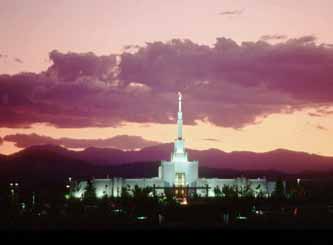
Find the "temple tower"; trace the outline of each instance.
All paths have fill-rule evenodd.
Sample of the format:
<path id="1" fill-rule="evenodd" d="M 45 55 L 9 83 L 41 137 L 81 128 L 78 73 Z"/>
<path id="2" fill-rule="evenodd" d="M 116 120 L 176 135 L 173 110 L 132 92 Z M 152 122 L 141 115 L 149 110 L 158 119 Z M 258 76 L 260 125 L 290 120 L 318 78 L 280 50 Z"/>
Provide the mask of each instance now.
<path id="1" fill-rule="evenodd" d="M 185 148 L 185 142 L 183 136 L 183 125 L 182 102 L 182 94 L 178 91 L 178 101 L 177 134 L 177 138 L 175 139 L 173 152 L 171 153 L 171 157 L 170 161 L 162 161 L 159 171 L 159 176 L 170 186 L 194 186 L 198 177 L 198 161 L 188 161 L 188 155 Z"/>
<path id="2" fill-rule="evenodd" d="M 178 118 L 177 122 L 178 128 L 178 139 L 182 139 L 182 128 L 183 124 L 182 115 L 182 110 L 181 106 L 182 100 L 182 95 L 179 91 L 178 94 L 178 108 L 179 106 L 178 114 Z"/>

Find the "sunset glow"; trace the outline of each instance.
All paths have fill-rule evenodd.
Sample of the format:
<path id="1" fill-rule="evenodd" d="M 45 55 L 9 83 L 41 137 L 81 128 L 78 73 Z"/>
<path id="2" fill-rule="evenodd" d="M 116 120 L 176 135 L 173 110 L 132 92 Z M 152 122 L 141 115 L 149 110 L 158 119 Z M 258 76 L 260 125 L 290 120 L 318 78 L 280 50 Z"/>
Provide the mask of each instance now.
<path id="1" fill-rule="evenodd" d="M 184 136 L 187 148 L 198 149 L 216 148 L 227 152 L 236 151 L 265 152 L 280 148 L 329 156 L 333 156 L 332 138 L 333 134 L 333 45 L 333 34 L 329 28 L 333 20 L 331 13 L 332 1 L 317 2 L 304 0 L 293 3 L 286 1 L 220 1 L 216 0 L 204 1 L 151 1 L 147 0 L 129 1 L 52 1 L 38 0 L 32 1 L 4 0 L 0 7 L 2 38 L 0 46 L 0 140 L 0 154 L 10 154 L 21 150 L 16 134 L 44 136 L 51 142 L 55 139 L 65 138 L 76 143 L 75 139 L 98 140 L 121 136 L 121 142 L 107 142 L 110 146 L 126 149 L 126 137 L 138 136 L 128 147 L 139 145 L 149 146 L 158 143 L 169 143 L 173 141 L 177 129 L 175 125 L 177 92 L 182 91 L 184 110 Z M 79 150 L 85 149 L 77 146 L 70 149 Z"/>

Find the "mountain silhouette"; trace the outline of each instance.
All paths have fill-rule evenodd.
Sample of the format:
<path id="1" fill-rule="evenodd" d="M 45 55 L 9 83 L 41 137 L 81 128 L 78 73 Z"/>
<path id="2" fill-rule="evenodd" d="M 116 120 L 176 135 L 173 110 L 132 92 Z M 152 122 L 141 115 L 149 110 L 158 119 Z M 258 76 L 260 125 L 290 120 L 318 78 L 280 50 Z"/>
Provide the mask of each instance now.
<path id="1" fill-rule="evenodd" d="M 136 151 L 125 151 L 117 149 L 107 148 L 97 148 L 91 147 L 81 151 L 74 151 L 55 145 L 38 145 L 29 147 L 11 155 L 5 156 L 0 156 L 0 162 L 11 162 L 11 166 L 16 171 L 20 171 L 19 167 L 25 164 L 29 164 L 35 167 L 45 167 L 53 164 L 53 168 L 61 165 L 62 171 L 66 171 L 70 168 L 80 169 L 86 166 L 114 166 L 127 164 L 137 162 L 155 162 L 158 167 L 161 160 L 170 160 L 170 155 L 173 149 L 173 144 L 161 144 L 149 147 Z M 288 173 L 296 173 L 302 171 L 327 171 L 333 169 L 333 157 L 329 157 L 306 153 L 280 149 L 262 153 L 258 153 L 246 151 L 236 151 L 228 153 L 217 149 L 199 150 L 187 149 L 190 160 L 199 160 L 199 166 L 217 169 L 248 170 L 271 170 L 280 171 Z"/>
<path id="2" fill-rule="evenodd" d="M 160 161 L 170 159 L 170 154 L 173 148 L 173 144 L 160 144 L 162 145 L 152 146 L 136 151 L 124 151 L 116 149 L 102 148 L 95 148 L 91 147 L 81 151 L 72 151 L 57 145 L 42 145 L 32 146 L 10 155 L 6 156 L 0 155 L 0 183 L 7 184 L 12 181 L 18 181 L 23 182 L 26 188 L 37 189 L 63 186 L 69 177 L 76 179 L 102 178 L 111 177 L 138 178 L 144 178 L 157 177 Z M 199 176 L 209 178 L 215 177 L 220 178 L 231 178 L 243 176 L 254 178 L 259 177 L 275 178 L 281 176 L 309 176 L 321 174 L 322 175 L 328 175 L 333 173 L 333 157 L 326 157 L 302 152 L 298 152 L 281 149 L 263 153 L 257 153 L 244 151 L 232 152 L 228 153 L 217 149 L 201 150 L 196 150 L 188 149 L 190 160 L 199 160 Z"/>

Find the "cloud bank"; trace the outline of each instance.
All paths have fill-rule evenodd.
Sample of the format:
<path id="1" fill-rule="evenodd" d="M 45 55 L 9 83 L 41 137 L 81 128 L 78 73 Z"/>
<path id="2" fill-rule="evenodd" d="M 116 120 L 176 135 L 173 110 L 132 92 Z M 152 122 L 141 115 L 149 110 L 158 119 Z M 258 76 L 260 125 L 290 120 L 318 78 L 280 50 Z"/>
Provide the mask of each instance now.
<path id="1" fill-rule="evenodd" d="M 232 16 L 239 15 L 243 13 L 243 10 L 233 10 L 229 11 L 223 11 L 219 13 L 219 15 Z"/>
<path id="2" fill-rule="evenodd" d="M 23 63 L 23 60 L 19 58 L 14 58 L 14 61 L 17 63 Z"/>
<path id="3" fill-rule="evenodd" d="M 182 91 L 184 99 L 184 124 L 195 124 L 197 120 L 207 121 L 219 126 L 238 128 L 255 123 L 260 119 L 274 113 L 286 113 L 306 108 L 316 108 L 322 116 L 333 103 L 333 47 L 326 44 L 317 44 L 314 36 L 305 36 L 300 38 L 290 39 L 274 44 L 263 41 L 237 43 L 231 39 L 218 37 L 213 47 L 198 44 L 188 40 L 173 39 L 167 42 L 151 42 L 130 52 L 125 51 L 120 55 L 111 54 L 99 57 L 93 53 L 63 53 L 55 50 L 50 53 L 51 66 L 41 73 L 21 73 L 13 75 L 0 75 L 0 113 L 0 127 L 29 127 L 32 123 L 44 122 L 55 126 L 68 128 L 117 126 L 124 122 L 153 123 L 175 123 L 177 107 L 177 92 Z"/>
<path id="4" fill-rule="evenodd" d="M 142 148 L 160 144 L 160 142 L 150 141 L 138 136 L 121 135 L 110 138 L 104 139 L 80 139 L 64 138 L 56 139 L 51 137 L 38 135 L 39 134 L 15 134 L 13 135 L 8 135 L 4 137 L 4 141 L 14 142 L 16 147 L 23 148 L 35 145 L 41 145 L 48 144 L 61 145 L 67 148 L 78 149 L 86 148 L 90 147 L 107 148 L 115 148 L 125 150 L 130 150 Z"/>
<path id="5" fill-rule="evenodd" d="M 261 36 L 260 40 L 267 41 L 274 40 L 278 40 L 287 39 L 287 37 L 288 36 L 279 34 L 275 34 L 273 35 L 265 35 Z"/>

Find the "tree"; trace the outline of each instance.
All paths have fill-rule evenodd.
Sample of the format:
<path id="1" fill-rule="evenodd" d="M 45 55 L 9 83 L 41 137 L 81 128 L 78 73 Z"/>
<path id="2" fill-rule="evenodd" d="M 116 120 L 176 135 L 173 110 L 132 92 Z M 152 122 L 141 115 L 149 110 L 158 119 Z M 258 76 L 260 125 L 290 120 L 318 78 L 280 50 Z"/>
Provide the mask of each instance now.
<path id="1" fill-rule="evenodd" d="M 293 183 L 289 183 L 287 190 L 288 190 L 287 196 L 292 199 L 296 200 L 303 199 L 305 196 L 305 191 L 304 186 L 298 183 L 294 184 Z"/>
<path id="2" fill-rule="evenodd" d="M 214 189 L 215 198 L 216 197 L 220 197 L 218 198 L 222 197 L 222 192 L 220 188 L 218 187 L 220 186 L 216 186 Z"/>
<path id="3" fill-rule="evenodd" d="M 89 180 L 88 179 L 87 184 L 85 188 L 85 191 L 83 195 L 83 198 L 86 203 L 91 204 L 96 203 L 97 198 L 96 195 L 96 189 L 93 184 L 91 180 Z"/>
<path id="4" fill-rule="evenodd" d="M 258 192 L 256 198 L 259 199 L 263 199 L 265 196 L 264 192 L 262 190 L 258 190 L 260 191 Z"/>
<path id="5" fill-rule="evenodd" d="M 139 200 L 143 200 L 149 198 L 149 194 L 152 192 L 152 188 L 151 187 L 147 187 L 141 188 L 136 185 L 135 186 L 133 191 L 133 195 L 134 199 Z"/>
<path id="6" fill-rule="evenodd" d="M 130 186 L 125 186 L 127 187 L 122 187 L 121 190 L 121 197 L 122 199 L 126 199 L 130 198 L 129 187 Z"/>
<path id="7" fill-rule="evenodd" d="M 80 215 L 83 211 L 83 207 L 82 202 L 78 199 L 74 198 L 70 198 L 68 201 L 68 211 L 69 215 L 74 215 L 72 216 Z"/>
<path id="8" fill-rule="evenodd" d="M 237 186 L 234 186 L 224 185 L 222 189 L 222 192 L 225 198 L 231 199 L 235 199 L 238 198 L 238 190 Z"/>
<path id="9" fill-rule="evenodd" d="M 79 192 L 80 190 L 80 185 L 76 180 L 74 183 L 74 180 L 70 186 L 69 193 L 69 197 L 70 199 L 74 198 L 74 193 Z"/>
<path id="10" fill-rule="evenodd" d="M 279 178 L 276 182 L 275 189 L 273 193 L 272 194 L 273 197 L 279 199 L 281 199 L 285 197 L 285 194 L 283 182 L 281 178 Z"/>
<path id="11" fill-rule="evenodd" d="M 255 195 L 254 194 L 250 184 L 246 184 L 245 186 L 242 186 L 239 192 L 239 193 L 241 196 L 242 197 L 247 198 L 251 198 Z"/>
<path id="12" fill-rule="evenodd" d="M 111 206 L 111 202 L 109 201 L 111 201 L 109 197 L 108 197 L 105 193 L 101 199 L 100 199 L 98 203 L 99 203 L 100 214 L 104 215 L 108 215 L 110 212 L 109 213 Z"/>
<path id="13" fill-rule="evenodd" d="M 141 188 L 136 185 L 133 190 L 133 202 L 135 206 L 134 210 L 134 214 L 138 215 L 147 214 L 156 211 L 156 210 L 158 206 L 158 198 L 155 197 L 150 195 L 153 191 L 153 187 L 147 187 Z"/>
<path id="14" fill-rule="evenodd" d="M 166 206 L 173 207 L 177 206 L 178 204 L 177 199 L 176 201 L 174 190 L 171 188 L 167 188 L 165 189 L 164 190 L 164 203 Z"/>
<path id="15" fill-rule="evenodd" d="M 166 203 L 167 204 L 172 205 L 176 203 L 175 194 L 174 195 L 174 190 L 170 188 L 166 188 L 165 190 L 164 188 L 164 195 Z"/>

